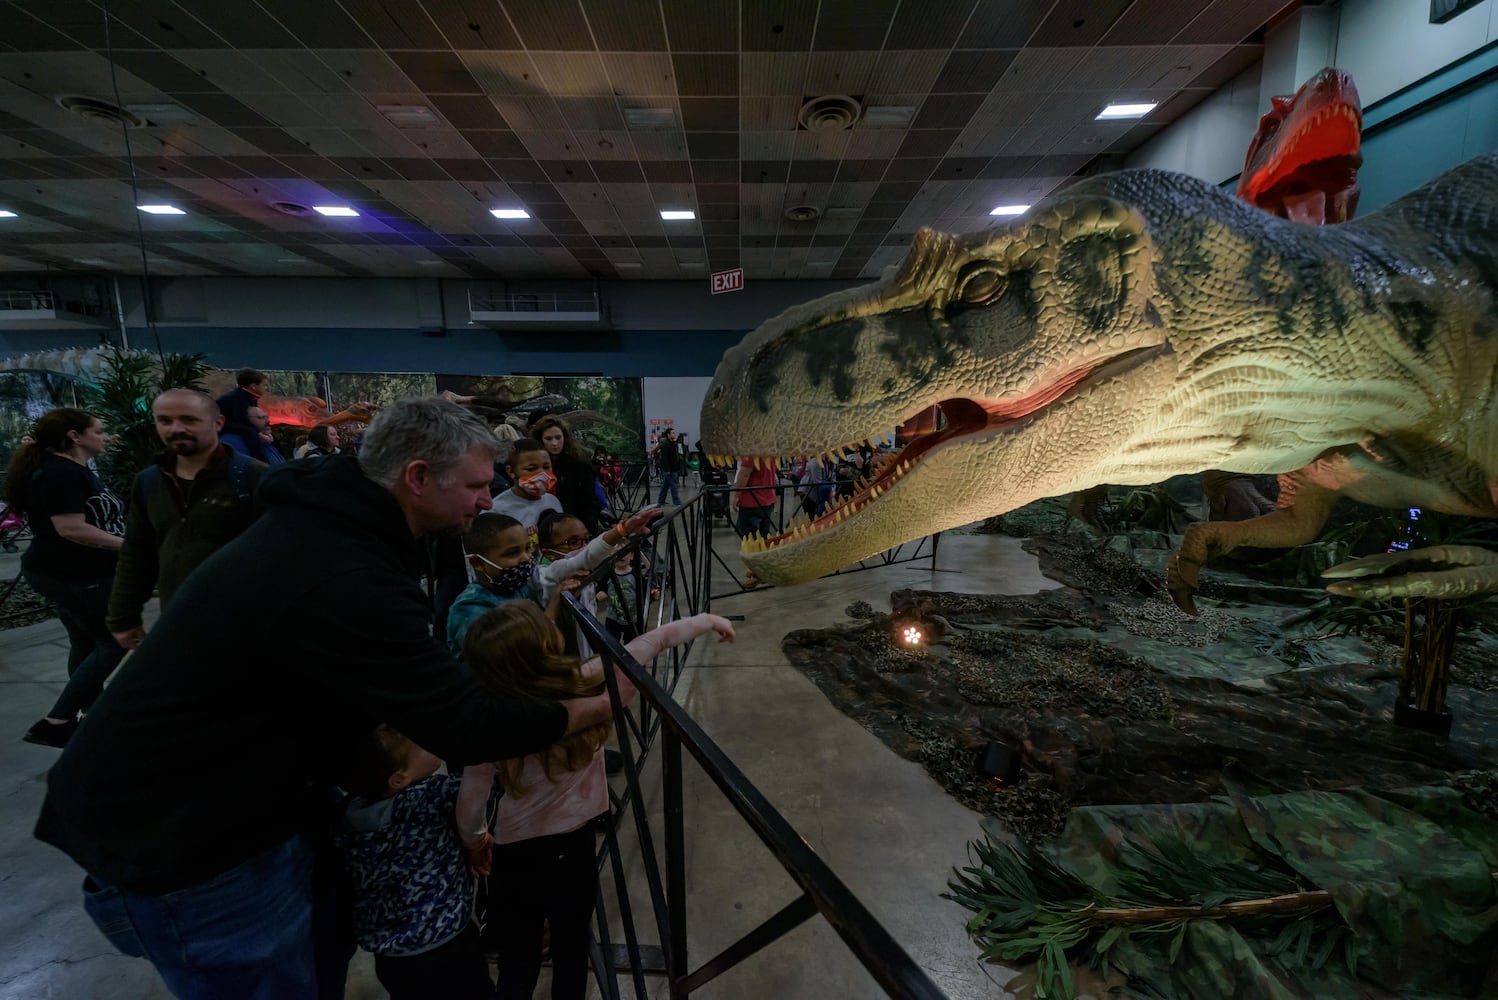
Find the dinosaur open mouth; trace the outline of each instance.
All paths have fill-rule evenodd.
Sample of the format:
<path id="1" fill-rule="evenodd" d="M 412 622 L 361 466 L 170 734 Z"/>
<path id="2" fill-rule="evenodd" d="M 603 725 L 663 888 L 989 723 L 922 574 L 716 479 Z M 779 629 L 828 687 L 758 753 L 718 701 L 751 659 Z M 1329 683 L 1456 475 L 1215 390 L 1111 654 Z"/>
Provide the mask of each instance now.
<path id="1" fill-rule="evenodd" d="M 1100 362 L 1070 370 L 1059 377 L 1020 396 L 991 401 L 957 398 L 944 400 L 909 417 L 896 427 L 885 429 L 869 437 L 805 458 L 837 463 L 863 449 L 881 450 L 883 441 L 892 441 L 896 444 L 853 484 L 853 494 L 835 497 L 822 515 L 811 520 L 797 514 L 786 531 L 768 536 L 752 536 L 743 540 L 741 547 L 745 552 L 761 552 L 816 535 L 854 516 L 893 489 L 935 449 L 959 439 L 1014 430 L 1043 411 L 1076 396 L 1089 384 L 1121 373 L 1150 358 L 1170 350 L 1168 343 L 1133 350 Z M 756 467 L 778 468 L 782 461 L 775 457 L 753 456 L 746 458 Z M 708 456 L 717 464 L 728 464 L 734 459 L 722 456 Z"/>

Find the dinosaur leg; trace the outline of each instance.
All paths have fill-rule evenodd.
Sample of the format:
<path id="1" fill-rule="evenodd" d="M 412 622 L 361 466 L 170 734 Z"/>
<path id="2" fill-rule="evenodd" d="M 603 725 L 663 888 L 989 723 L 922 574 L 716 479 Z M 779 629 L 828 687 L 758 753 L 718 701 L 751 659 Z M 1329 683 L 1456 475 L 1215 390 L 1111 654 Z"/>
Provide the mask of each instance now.
<path id="1" fill-rule="evenodd" d="M 1441 599 L 1454 599 L 1498 590 L 1498 553 L 1471 546 L 1436 546 L 1402 552 L 1374 555 L 1340 564 L 1325 571 L 1322 576 L 1339 581 L 1328 585 L 1327 589 L 1332 593 L 1357 599 L 1384 599 L 1426 597 Z"/>
<path id="2" fill-rule="evenodd" d="M 1339 494 L 1311 482 L 1299 471 L 1279 476 L 1280 492 L 1277 510 L 1264 516 L 1237 522 L 1196 522 L 1187 528 L 1181 546 L 1166 566 L 1167 589 L 1173 601 L 1185 612 L 1192 615 L 1197 613 L 1192 596 L 1197 588 L 1200 567 L 1211 558 L 1244 546 L 1287 548 L 1313 541 L 1324 524 Z"/>

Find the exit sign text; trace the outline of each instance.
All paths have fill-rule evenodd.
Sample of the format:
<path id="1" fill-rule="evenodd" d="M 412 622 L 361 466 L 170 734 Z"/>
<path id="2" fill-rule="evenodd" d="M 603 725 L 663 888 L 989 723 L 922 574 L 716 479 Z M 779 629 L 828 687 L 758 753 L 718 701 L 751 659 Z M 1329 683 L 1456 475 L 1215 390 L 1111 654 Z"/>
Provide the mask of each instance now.
<path id="1" fill-rule="evenodd" d="M 744 279 L 742 267 L 711 274 L 711 293 L 716 294 L 741 290 L 744 286 Z"/>

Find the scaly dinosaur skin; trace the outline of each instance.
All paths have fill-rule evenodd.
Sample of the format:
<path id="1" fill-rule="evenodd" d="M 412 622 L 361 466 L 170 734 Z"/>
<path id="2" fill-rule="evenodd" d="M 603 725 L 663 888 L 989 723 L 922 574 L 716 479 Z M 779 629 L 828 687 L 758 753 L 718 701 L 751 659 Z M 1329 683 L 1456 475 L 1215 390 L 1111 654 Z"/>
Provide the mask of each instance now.
<path id="1" fill-rule="evenodd" d="M 872 485 L 834 512 L 782 538 L 746 541 L 745 563 L 766 583 L 806 581 L 904 541 L 1100 483 L 1146 484 L 1211 468 L 1250 473 L 1289 473 L 1281 511 L 1234 527 L 1254 526 L 1238 543 L 1283 548 L 1312 538 L 1337 494 L 1384 506 L 1420 506 L 1467 515 L 1496 516 L 1494 469 L 1498 469 L 1498 153 L 1478 157 L 1366 218 L 1339 226 L 1311 227 L 1280 220 L 1193 178 L 1148 169 L 1095 177 L 1068 188 L 1008 224 L 960 238 L 922 230 L 899 271 L 875 285 L 828 295 L 768 321 L 725 354 L 704 402 L 701 427 L 710 452 L 755 456 L 812 455 L 855 444 L 940 403 L 946 428 L 916 439 L 874 473 Z M 1188 607 L 1199 561 L 1214 549 L 1216 524 L 1207 524 L 1176 574 L 1178 600 Z"/>
<path id="2" fill-rule="evenodd" d="M 1360 141 L 1362 115 L 1360 99 L 1349 73 L 1327 67 L 1308 80 L 1293 97 L 1273 96 L 1271 110 L 1263 116 L 1250 146 L 1236 192 L 1239 197 L 1285 219 L 1313 224 L 1344 222 L 1352 219 L 1360 192 L 1355 174 L 1361 164 Z"/>

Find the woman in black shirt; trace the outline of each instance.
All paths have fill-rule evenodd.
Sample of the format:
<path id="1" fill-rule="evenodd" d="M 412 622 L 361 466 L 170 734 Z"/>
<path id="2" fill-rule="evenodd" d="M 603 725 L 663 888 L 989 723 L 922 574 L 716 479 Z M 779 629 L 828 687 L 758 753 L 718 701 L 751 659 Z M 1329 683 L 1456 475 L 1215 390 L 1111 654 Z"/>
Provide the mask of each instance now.
<path id="1" fill-rule="evenodd" d="M 32 441 L 13 455 L 7 474 L 8 503 L 29 519 L 34 538 L 21 559 L 22 575 L 31 588 L 54 604 L 69 637 L 68 682 L 49 714 L 30 728 L 24 738 L 27 742 L 63 747 L 78 725 L 78 715 L 93 703 L 108 678 L 125 654 L 104 624 L 117 555 L 125 529 L 124 507 L 87 465 L 108 446 L 101 421 L 79 409 L 59 408 L 38 419 Z"/>
<path id="2" fill-rule="evenodd" d="M 556 495 L 565 512 L 579 518 L 584 524 L 590 535 L 597 535 L 603 528 L 600 520 L 601 506 L 597 493 L 595 472 L 585 453 L 575 439 L 566 421 L 556 416 L 546 416 L 536 421 L 530 428 L 531 437 L 541 442 L 551 456 L 553 470 L 557 478 Z"/>

